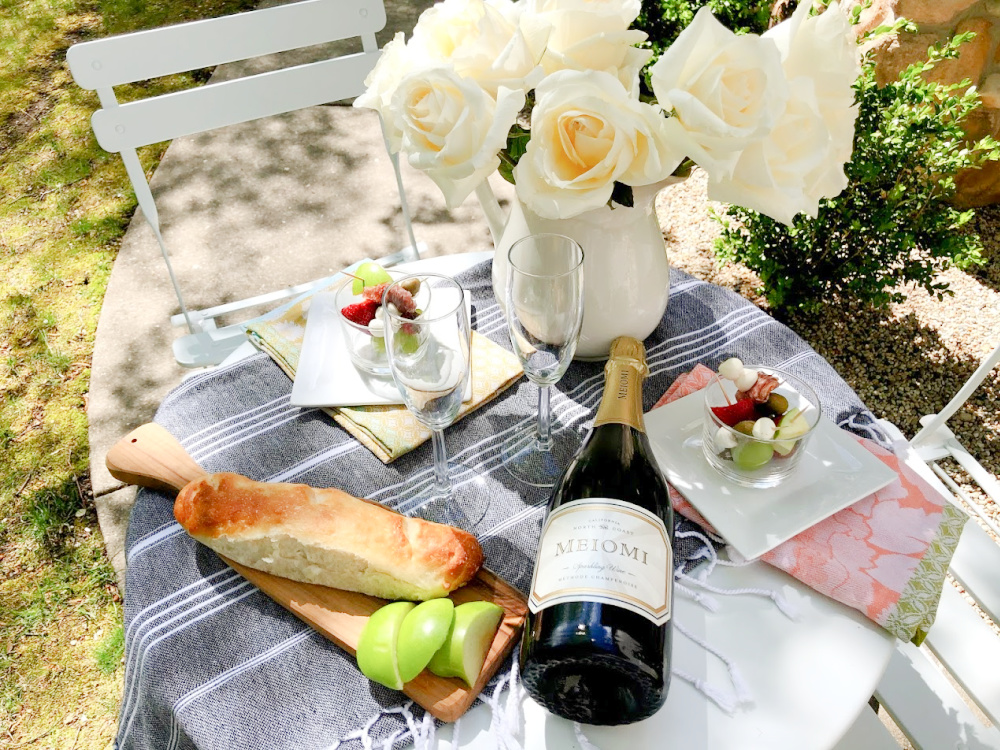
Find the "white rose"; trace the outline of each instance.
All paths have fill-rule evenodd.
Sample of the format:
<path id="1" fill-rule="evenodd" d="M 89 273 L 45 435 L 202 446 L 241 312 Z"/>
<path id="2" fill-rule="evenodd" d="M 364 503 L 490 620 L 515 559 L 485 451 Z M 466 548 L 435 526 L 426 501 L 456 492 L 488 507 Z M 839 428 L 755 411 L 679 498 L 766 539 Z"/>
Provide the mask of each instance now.
<path id="1" fill-rule="evenodd" d="M 565 11 L 558 14 L 546 14 L 541 17 L 551 23 L 553 29 L 541 64 L 547 75 L 563 70 L 587 71 L 592 70 L 605 72 L 615 77 L 633 96 L 637 96 L 640 70 L 649 60 L 652 54 L 650 50 L 634 47 L 647 39 L 646 33 L 636 30 L 608 30 L 608 20 L 612 17 L 581 11 Z"/>
<path id="2" fill-rule="evenodd" d="M 395 125 L 391 110 L 392 98 L 402 78 L 413 71 L 417 67 L 423 67 L 416 61 L 414 52 L 405 45 L 403 32 L 397 32 L 391 41 L 386 44 L 376 65 L 365 79 L 366 91 L 356 98 L 353 107 L 374 109 L 381 115 L 390 149 L 394 154 L 401 148 L 402 133 Z"/>
<path id="3" fill-rule="evenodd" d="M 790 97 L 779 121 L 767 138 L 744 151 L 731 177 L 710 180 L 708 194 L 711 199 L 737 204 L 758 211 L 790 226 L 799 212 L 816 218 L 820 199 L 840 194 L 848 183 L 842 167 L 851 157 L 857 112 L 851 85 L 859 73 L 856 45 L 849 22 L 834 2 L 821 16 L 808 17 L 809 3 L 803 3 L 790 19 L 770 31 L 782 53 L 784 68 L 790 80 Z"/>
<path id="4" fill-rule="evenodd" d="M 789 94 L 778 48 L 773 40 L 751 35 L 738 36 L 720 24 L 707 8 L 702 8 L 691 23 L 650 69 L 651 84 L 659 105 L 675 114 L 667 123 L 672 136 L 691 159 L 701 166 L 715 179 L 731 175 L 742 151 L 768 134 L 783 111 Z"/>
<path id="5" fill-rule="evenodd" d="M 561 71 L 545 78 L 536 90 L 536 99 L 531 118 L 531 139 L 514 172 L 518 197 L 536 214 L 551 219 L 568 218 L 608 203 L 616 181 L 635 186 L 651 184 L 669 176 L 683 158 L 683 153 L 675 150 L 666 135 L 665 119 L 657 109 L 632 98 L 615 77 L 600 71 Z"/>
<path id="6" fill-rule="evenodd" d="M 522 19 L 536 18 L 552 28 L 542 63 L 545 73 L 549 74 L 563 70 L 596 70 L 606 72 L 618 78 L 627 89 L 637 95 L 640 70 L 648 61 L 652 53 L 648 50 L 635 48 L 648 37 L 644 32 L 628 28 L 641 9 L 640 2 L 615 0 L 528 0 L 523 7 Z"/>
<path id="7" fill-rule="evenodd" d="M 614 28 L 627 29 L 638 16 L 641 10 L 641 0 L 526 0 L 524 7 L 526 13 L 545 13 L 563 11 L 580 11 L 603 16 L 615 16 L 618 20 Z"/>
<path id="8" fill-rule="evenodd" d="M 848 19 L 835 0 L 823 14 L 810 17 L 807 10 L 796 10 L 792 17 L 766 34 L 774 39 L 782 53 L 786 77 L 793 82 L 804 77 L 803 85 L 811 85 L 816 106 L 826 125 L 830 138 L 823 163 L 804 178 L 810 202 L 839 194 L 848 184 L 842 167 L 850 159 L 853 151 L 854 131 L 858 108 L 854 100 L 853 84 L 860 73 L 859 52 L 854 31 Z M 823 50 L 817 57 L 816 50 Z"/>
<path id="9" fill-rule="evenodd" d="M 435 68 L 417 72 L 403 78 L 396 89 L 389 110 L 393 119 L 393 126 L 401 133 L 402 147 L 411 165 L 425 172 L 441 189 L 449 207 L 457 207 L 499 164 L 498 152 L 506 145 L 507 135 L 525 101 L 525 92 L 500 87 L 496 101 L 475 82 L 461 77 L 449 68 Z"/>
<path id="10" fill-rule="evenodd" d="M 452 65 L 459 75 L 476 80 L 482 87 L 495 96 L 500 86 L 529 90 L 534 87 L 544 74 L 540 64 L 551 29 L 547 23 L 535 17 L 521 17 L 520 9 L 508 0 L 445 0 L 421 13 L 409 44 L 428 58 Z"/>

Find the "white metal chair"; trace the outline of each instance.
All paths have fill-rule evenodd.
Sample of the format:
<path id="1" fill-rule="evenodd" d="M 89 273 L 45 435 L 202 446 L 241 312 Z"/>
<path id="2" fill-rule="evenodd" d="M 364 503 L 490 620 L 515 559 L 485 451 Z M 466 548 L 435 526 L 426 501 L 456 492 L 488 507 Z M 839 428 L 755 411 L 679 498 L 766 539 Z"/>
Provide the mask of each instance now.
<path id="1" fill-rule="evenodd" d="M 382 0 L 303 0 L 292 4 L 128 34 L 73 45 L 66 55 L 74 79 L 83 89 L 96 90 L 102 107 L 92 116 L 92 126 L 99 144 L 107 151 L 120 153 L 142 210 L 156 238 L 167 267 L 181 311 L 170 319 L 174 325 L 186 325 L 189 333 L 174 342 L 174 356 L 181 365 L 193 367 L 217 364 L 245 340 L 239 326 L 216 327 L 215 317 L 285 298 L 324 283 L 327 279 L 204 310 L 188 310 L 162 235 L 156 206 L 135 148 L 357 96 L 364 90 L 364 80 L 380 56 L 374 33 L 385 27 L 386 15 Z M 167 94 L 119 104 L 113 87 L 117 86 L 355 37 L 360 39 L 362 51 Z M 390 153 L 410 245 L 399 252 L 382 260 L 385 264 L 419 258 L 396 156 Z"/>
<path id="2" fill-rule="evenodd" d="M 996 631 L 1000 624 L 1000 545 L 974 520 L 967 522 L 948 571 L 965 593 L 946 582 L 935 621 L 921 646 L 899 643 L 874 696 L 916 750 L 1000 750 L 1000 638 Z M 926 464 L 938 457 L 939 449 L 928 451 L 928 436 L 941 435 L 951 454 L 969 455 L 942 423 L 964 402 L 997 362 L 999 349 L 990 356 L 951 403 L 936 417 L 927 418 L 920 445 L 907 444 L 901 433 L 890 423 L 882 422 L 882 427 L 891 435 L 906 462 L 945 495 L 956 484 L 937 467 Z M 898 745 L 873 712 L 866 708 L 836 750 L 898 750 Z M 970 502 L 970 507 L 993 533 L 1000 536 L 1000 530 Z M 988 485 L 995 480 L 976 462 Z"/>
<path id="3" fill-rule="evenodd" d="M 944 471 L 937 463 L 940 459 L 950 456 L 956 460 L 970 476 L 994 502 L 1000 503 L 1000 484 L 959 442 L 946 423 L 965 403 L 1000 362 L 1000 344 L 982 363 L 954 397 L 938 414 L 925 416 L 921 420 L 922 428 L 910 441 L 920 457 L 930 465 L 932 469 L 954 494 L 962 498 L 982 520 L 989 521 L 978 507 Z"/>

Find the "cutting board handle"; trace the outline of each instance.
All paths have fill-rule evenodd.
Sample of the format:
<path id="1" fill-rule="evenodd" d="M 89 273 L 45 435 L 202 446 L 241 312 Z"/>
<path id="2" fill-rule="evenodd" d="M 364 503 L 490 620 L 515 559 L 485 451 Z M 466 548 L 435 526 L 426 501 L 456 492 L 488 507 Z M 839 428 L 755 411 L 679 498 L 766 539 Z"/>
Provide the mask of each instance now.
<path id="1" fill-rule="evenodd" d="M 191 457 L 182 446 L 166 429 L 154 423 L 148 423 L 137 428 L 118 441 L 107 453 L 106 464 L 112 476 L 126 483 L 153 488 L 178 491 L 191 481 L 207 474 Z"/>

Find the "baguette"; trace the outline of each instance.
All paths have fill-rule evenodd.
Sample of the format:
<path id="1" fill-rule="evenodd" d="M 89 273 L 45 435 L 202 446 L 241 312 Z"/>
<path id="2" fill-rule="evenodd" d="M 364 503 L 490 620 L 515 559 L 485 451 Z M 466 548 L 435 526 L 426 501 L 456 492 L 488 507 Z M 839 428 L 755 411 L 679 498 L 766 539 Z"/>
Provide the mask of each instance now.
<path id="1" fill-rule="evenodd" d="M 216 473 L 191 482 L 180 491 L 174 506 L 174 516 L 192 537 L 240 564 L 290 579 L 359 592 L 386 599 L 423 600 L 442 597 L 473 579 L 482 563 L 483 553 L 475 536 L 454 527 L 399 515 L 377 504 L 362 500 L 336 489 L 319 489 L 299 484 L 261 483 L 233 473 Z"/>

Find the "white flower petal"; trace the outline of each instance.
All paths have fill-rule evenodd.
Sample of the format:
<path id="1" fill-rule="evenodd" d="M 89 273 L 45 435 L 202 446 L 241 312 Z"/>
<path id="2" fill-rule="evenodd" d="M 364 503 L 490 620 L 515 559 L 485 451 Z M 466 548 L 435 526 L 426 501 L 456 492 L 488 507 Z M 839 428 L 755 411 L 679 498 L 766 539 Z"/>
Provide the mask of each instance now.
<path id="1" fill-rule="evenodd" d="M 651 84 L 661 106 L 674 112 L 672 132 L 683 131 L 687 155 L 716 179 L 730 176 L 743 149 L 765 137 L 780 116 L 789 95 L 778 48 L 774 41 L 753 35 L 737 36 L 720 24 L 707 8 L 703 8 L 650 70 Z"/>
<path id="2" fill-rule="evenodd" d="M 546 218 L 568 218 L 605 204 L 610 200 L 616 180 L 635 187 L 655 183 L 670 175 L 684 156 L 670 140 L 667 122 L 658 109 L 633 98 L 616 77 L 606 72 L 563 70 L 546 77 L 536 90 L 536 101 L 532 113 L 532 134 L 526 150 L 514 171 L 518 196 L 535 213 Z"/>
<path id="3" fill-rule="evenodd" d="M 709 184 L 709 199 L 745 206 L 790 226 L 799 212 L 816 218 L 820 200 L 838 195 L 849 184 L 843 169 L 852 154 L 857 107 L 853 103 L 852 85 L 859 72 L 856 44 L 848 20 L 835 2 L 820 16 L 808 17 L 808 3 L 802 3 L 791 18 L 764 34 L 781 49 L 783 69 L 789 80 L 789 97 L 779 118 L 765 139 L 744 149 L 730 174 L 714 175 Z"/>
<path id="4" fill-rule="evenodd" d="M 462 203 L 475 187 L 499 166 L 498 152 L 505 146 L 507 135 L 525 101 L 524 91 L 499 87 L 496 100 L 473 81 L 460 77 L 451 68 L 435 68 L 416 72 L 403 78 L 397 88 L 392 101 L 392 110 L 401 133 L 402 146 L 411 165 L 423 171 L 441 188 L 448 206 L 452 208 Z"/>

